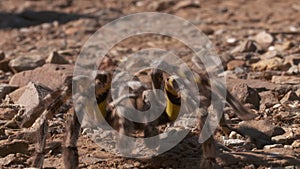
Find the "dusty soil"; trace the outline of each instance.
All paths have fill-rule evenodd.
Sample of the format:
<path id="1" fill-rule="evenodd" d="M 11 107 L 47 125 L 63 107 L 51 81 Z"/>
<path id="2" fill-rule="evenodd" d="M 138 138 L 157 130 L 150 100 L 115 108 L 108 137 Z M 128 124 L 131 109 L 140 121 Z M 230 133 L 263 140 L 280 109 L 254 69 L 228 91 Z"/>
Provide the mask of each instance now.
<path id="1" fill-rule="evenodd" d="M 300 63 L 300 2 L 296 0 L 227 0 L 194 1 L 162 0 L 155 1 L 147 0 L 143 1 L 131 0 L 104 0 L 100 1 L 92 0 L 81 1 L 75 0 L 70 4 L 66 1 L 41 1 L 37 0 L 25 1 L 10 0 L 11 1 L 0 1 L 0 48 L 5 54 L 5 59 L 9 61 L 1 61 L 0 82 L 6 84 L 10 82 L 11 77 L 18 72 L 6 63 L 20 57 L 39 55 L 44 61 L 52 51 L 58 51 L 70 64 L 74 64 L 84 44 L 89 37 L 102 26 L 122 16 L 139 12 L 148 12 L 152 11 L 168 13 L 179 16 L 191 22 L 205 33 L 214 45 L 215 49 L 222 59 L 228 78 L 228 87 L 233 93 L 239 89 L 232 89 L 237 82 L 243 82 L 258 92 L 261 98 L 256 112 L 259 117 L 255 120 L 268 120 L 271 124 L 284 129 L 288 135 L 292 133 L 293 137 L 287 142 L 278 147 L 259 149 L 249 142 L 243 146 L 229 145 L 230 151 L 221 147 L 216 162 L 219 168 L 243 168 L 247 169 L 260 168 L 300 168 L 300 148 L 299 144 L 300 134 L 300 108 L 299 104 L 300 92 Z M 199 168 L 202 155 L 201 145 L 197 143 L 197 132 L 189 134 L 187 138 L 171 150 L 159 156 L 148 159 L 130 159 L 115 156 L 108 151 L 100 148 L 89 138 L 85 135 L 81 135 L 78 143 L 80 168 Z M 141 49 L 157 47 L 165 49 L 177 51 L 178 55 L 191 66 L 194 66 L 191 61 L 192 51 L 182 43 L 169 37 L 154 35 L 141 35 L 125 39 L 110 50 L 108 56 L 117 59 L 122 59 Z M 64 131 L 64 116 L 58 115 L 51 121 L 49 129 L 49 136 L 44 164 L 44 168 L 63 168 L 60 149 Z M 35 147 L 31 143 L 27 154 L 17 153 L 13 162 L 6 164 L 0 164 L 0 168 L 21 168 L 28 167 Z M 270 44 L 260 44 L 255 36 L 265 30 L 273 38 Z M 224 134 L 217 130 L 216 139 L 220 145 L 224 145 Z M 232 110 L 226 109 L 233 124 L 238 125 L 240 121 L 232 115 Z M 280 101 L 291 90 L 297 95 L 292 100 L 289 96 L 286 101 Z M 293 80 L 288 81 L 280 79 L 278 83 L 272 78 L 276 76 L 287 76 Z M 279 63 L 274 65 L 268 58 L 280 57 Z M 266 65 L 261 64 L 253 65 L 262 61 L 266 61 Z M 289 57 L 294 65 L 286 63 Z M 292 66 L 296 66 L 294 71 L 290 70 Z M 254 40 L 254 49 L 250 45 Z M 255 109 L 255 105 L 253 104 L 249 107 Z M 245 47 L 244 42 L 250 42 Z M 247 140 L 246 136 L 240 140 Z M 271 91 L 278 95 L 273 96 Z M 275 54 L 268 51 L 276 51 Z"/>

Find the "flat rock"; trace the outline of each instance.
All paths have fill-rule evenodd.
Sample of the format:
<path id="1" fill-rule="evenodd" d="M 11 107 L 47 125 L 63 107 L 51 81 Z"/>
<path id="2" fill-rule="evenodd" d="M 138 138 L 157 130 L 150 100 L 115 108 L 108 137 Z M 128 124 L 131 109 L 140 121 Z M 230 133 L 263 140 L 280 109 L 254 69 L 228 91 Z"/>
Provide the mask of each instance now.
<path id="1" fill-rule="evenodd" d="M 46 58 L 46 63 L 59 64 L 67 64 L 69 63 L 63 56 L 58 53 L 59 52 L 53 51 L 55 52 L 51 52 L 51 53 L 47 59 Z"/>
<path id="2" fill-rule="evenodd" d="M 238 131 L 244 135 L 249 137 L 252 143 L 254 143 L 258 148 L 262 148 L 266 145 L 271 144 L 273 144 L 273 141 L 271 139 L 271 137 L 283 134 L 285 131 L 280 127 L 272 125 L 271 123 L 265 120 L 261 120 L 255 121 L 256 120 L 252 120 L 250 121 L 244 121 L 239 123 Z"/>
<path id="3" fill-rule="evenodd" d="M 13 85 L 21 87 L 26 85 L 31 81 L 36 84 L 41 84 L 48 87 L 53 90 L 54 90 L 62 86 L 67 78 L 71 76 L 73 72 L 73 65 L 64 65 L 50 64 L 46 64 L 41 67 L 37 68 L 33 70 L 26 71 L 15 74 L 11 79 L 9 83 L 11 85 Z"/>
<path id="4" fill-rule="evenodd" d="M 230 91 L 231 91 L 233 86 L 244 83 L 248 86 L 254 89 L 263 89 L 272 90 L 280 86 L 265 80 L 255 79 L 228 79 L 230 78 L 226 79 L 226 84 Z"/>
<path id="5" fill-rule="evenodd" d="M 276 84 L 300 84 L 300 77 L 298 76 L 272 76 L 272 78 L 271 82 L 275 83 Z"/>
<path id="6" fill-rule="evenodd" d="M 31 82 L 30 81 L 27 85 L 20 88 L 10 94 L 9 96 L 14 103 L 17 104 L 24 106 L 25 110 L 28 111 L 35 107 L 35 106 L 39 104 L 39 103 L 47 94 L 51 92 L 51 89 L 47 88 L 46 86 L 35 84 Z M 31 99 L 28 99 L 29 98 Z"/>
<path id="7" fill-rule="evenodd" d="M 25 57 L 18 57 L 14 59 L 12 59 L 9 63 L 9 65 L 14 72 L 19 72 L 27 70 L 31 70 L 38 67 L 43 65 L 45 64 L 45 60 L 42 57 L 38 56 L 32 56 L 28 57 L 29 56 Z"/>
<path id="8" fill-rule="evenodd" d="M 0 157 L 4 157 L 8 155 L 9 154 L 13 154 L 17 153 L 28 154 L 28 142 L 23 140 L 12 140 L 14 141 L 6 140 L 1 140 L 0 143 Z"/>

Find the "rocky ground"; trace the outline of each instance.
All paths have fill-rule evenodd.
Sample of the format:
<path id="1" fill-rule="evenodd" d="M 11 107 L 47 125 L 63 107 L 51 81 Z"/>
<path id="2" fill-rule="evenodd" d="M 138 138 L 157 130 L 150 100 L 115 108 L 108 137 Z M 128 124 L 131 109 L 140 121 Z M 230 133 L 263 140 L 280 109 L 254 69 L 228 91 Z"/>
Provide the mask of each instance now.
<path id="1" fill-rule="evenodd" d="M 78 1 L 41 1 L 37 0 L 25 1 L 10 0 L 0 2 L 0 81 L 0 99 L 4 100 L 0 110 L 0 168 L 22 168 L 30 166 L 31 157 L 34 151 L 33 134 L 9 122 L 16 116 L 21 105 L 27 111 L 37 104 L 48 93 L 62 86 L 65 79 L 72 73 L 74 65 L 83 45 L 90 36 L 103 25 L 122 16 L 138 12 L 153 11 L 173 14 L 184 18 L 190 21 L 205 33 L 214 45 L 217 52 L 221 57 L 225 70 L 221 75 L 226 76 L 228 89 L 247 107 L 252 109 L 258 116 L 254 121 L 242 122 L 235 116 L 230 108 L 225 108 L 226 117 L 245 137 L 233 132 L 228 137 L 218 130 L 215 137 L 218 142 L 220 152 L 216 160 L 220 168 L 243 168 L 247 169 L 264 168 L 284 168 L 291 169 L 300 167 L 300 38 L 300 2 L 296 0 L 287 0 L 283 1 L 273 0 L 212 0 L 208 1 L 200 0 L 159 0 L 155 1 L 147 0 L 142 1 L 132 0 L 106 0 L 98 1 L 94 0 Z M 171 150 L 159 156 L 148 159 L 129 159 L 115 156 L 107 151 L 98 147 L 85 133 L 81 135 L 78 143 L 81 168 L 199 168 L 202 155 L 201 147 L 197 142 L 197 131 L 189 134 L 185 140 Z M 156 47 L 176 51 L 182 59 L 191 65 L 191 50 L 180 42 L 169 37 L 154 35 L 141 35 L 125 39 L 109 51 L 108 56 L 120 60 L 137 51 L 143 49 Z M 65 130 L 64 126 L 67 104 L 61 110 L 49 123 L 49 129 L 44 168 L 62 168 L 61 149 L 61 143 Z M 8 99 L 14 104 L 9 107 L 3 106 Z"/>

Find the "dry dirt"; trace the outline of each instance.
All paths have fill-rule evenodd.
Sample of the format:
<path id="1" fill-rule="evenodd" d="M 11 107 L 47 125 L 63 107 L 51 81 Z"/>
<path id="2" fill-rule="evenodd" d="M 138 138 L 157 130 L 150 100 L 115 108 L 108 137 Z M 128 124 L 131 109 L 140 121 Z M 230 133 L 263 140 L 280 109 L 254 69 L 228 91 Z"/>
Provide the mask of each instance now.
<path id="1" fill-rule="evenodd" d="M 70 4 L 65 0 L 54 1 L 50 0 L 44 1 L 37 0 L 25 1 L 12 0 L 0 2 L 0 44 L 0 49 L 5 53 L 5 58 L 0 60 L 0 82 L 4 84 L 10 83 L 12 76 L 18 72 L 24 72 L 23 68 L 14 67 L 8 64 L 12 59 L 33 56 L 38 56 L 45 61 L 51 52 L 58 51 L 70 64 L 74 64 L 81 48 L 89 37 L 102 26 L 122 16 L 139 12 L 163 12 L 179 16 L 191 22 L 205 33 L 214 45 L 215 49 L 222 59 L 228 78 L 228 88 L 236 95 L 243 93 L 238 97 L 251 108 L 255 109 L 259 117 L 255 120 L 267 120 L 273 125 L 284 129 L 286 133 L 282 138 L 285 142 L 274 148 L 258 148 L 247 140 L 248 137 L 242 138 L 246 143 L 242 145 L 228 145 L 231 151 L 221 147 L 216 161 L 219 168 L 242 168 L 246 169 L 263 168 L 284 168 L 291 169 L 300 167 L 300 147 L 299 143 L 300 135 L 300 75 L 300 0 L 208 0 L 191 0 L 159 0 L 155 1 L 149 0 L 100 0 L 75 0 Z M 197 142 L 197 137 L 196 133 L 191 133 L 182 143 L 166 153 L 150 159 L 131 159 L 118 157 L 100 148 L 90 139 L 85 135 L 81 135 L 78 141 L 80 168 L 200 168 L 200 161 L 202 157 L 201 147 Z M 176 51 L 180 57 L 190 65 L 192 53 L 190 49 L 179 41 L 166 36 L 150 35 L 141 35 L 125 39 L 110 50 L 108 56 L 118 59 L 122 59 L 141 49 L 157 47 Z M 57 115 L 50 123 L 46 154 L 43 168 L 63 168 L 60 149 L 64 131 L 64 115 Z M 34 145 L 30 144 L 28 153 L 16 153 L 11 163 L 0 163 L 0 168 L 20 168 L 29 167 L 30 159 L 34 150 Z M 245 83 L 259 94 L 261 100 L 255 105 L 255 98 L 248 98 L 249 91 L 241 86 L 234 86 L 238 83 Z M 265 30 L 272 38 L 271 42 L 263 45 L 256 36 Z M 220 145 L 224 145 L 224 134 L 217 130 L 216 138 Z M 230 109 L 226 109 L 233 124 L 237 125 L 240 121 L 235 118 Z M 3 125 L 6 119 L 1 117 L 1 125 Z M 274 63 L 273 58 L 280 58 L 278 62 Z M 264 127 L 256 126 L 259 130 Z M 283 139 L 291 136 L 290 140 Z M 288 92 L 293 92 L 292 97 Z"/>

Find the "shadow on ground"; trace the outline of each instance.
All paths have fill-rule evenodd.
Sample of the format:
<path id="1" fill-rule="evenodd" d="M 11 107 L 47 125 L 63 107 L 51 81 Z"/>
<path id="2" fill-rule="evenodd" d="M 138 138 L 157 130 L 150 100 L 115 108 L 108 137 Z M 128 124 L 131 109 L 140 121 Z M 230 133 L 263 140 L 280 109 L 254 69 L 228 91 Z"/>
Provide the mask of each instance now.
<path id="1" fill-rule="evenodd" d="M 37 11 L 27 10 L 20 13 L 10 13 L 0 12 L 0 29 L 21 28 L 26 27 L 33 26 L 45 23 L 50 23 L 56 21 L 57 21 L 61 24 L 64 24 L 70 21 L 79 19 L 80 18 L 89 18 L 93 19 L 94 17 L 93 16 L 76 14 L 51 11 Z"/>

